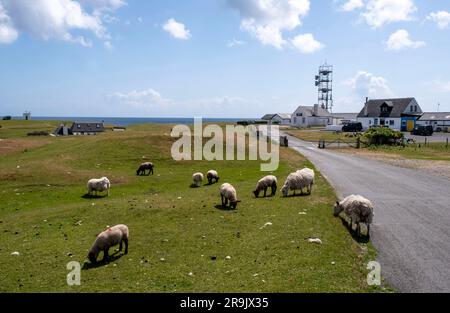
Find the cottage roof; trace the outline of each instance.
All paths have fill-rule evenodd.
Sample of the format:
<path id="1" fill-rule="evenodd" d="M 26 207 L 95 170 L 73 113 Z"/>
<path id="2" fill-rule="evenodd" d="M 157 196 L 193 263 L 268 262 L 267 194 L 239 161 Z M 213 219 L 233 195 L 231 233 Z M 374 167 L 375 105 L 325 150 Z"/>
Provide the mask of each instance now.
<path id="1" fill-rule="evenodd" d="M 265 120 L 270 120 L 277 114 L 266 114 L 260 119 Z"/>
<path id="2" fill-rule="evenodd" d="M 419 120 L 424 121 L 450 121 L 450 112 L 425 112 L 419 119 Z"/>
<path id="3" fill-rule="evenodd" d="M 396 98 L 394 99 L 377 99 L 369 100 L 365 105 L 357 117 L 361 118 L 362 117 L 380 117 L 380 116 L 393 118 L 400 117 L 414 99 L 415 98 Z M 385 112 L 381 112 L 381 108 L 383 105 L 388 107 L 388 110 Z"/>
<path id="4" fill-rule="evenodd" d="M 314 116 L 314 106 L 299 106 L 296 111 L 300 111 L 299 110 L 303 112 L 305 116 Z M 331 117 L 332 115 L 331 113 L 319 106 L 318 109 L 318 115 L 316 116 L 323 117 Z"/>
<path id="5" fill-rule="evenodd" d="M 103 132 L 105 131 L 104 124 L 103 122 L 74 122 L 71 127 L 70 130 L 73 132 Z"/>

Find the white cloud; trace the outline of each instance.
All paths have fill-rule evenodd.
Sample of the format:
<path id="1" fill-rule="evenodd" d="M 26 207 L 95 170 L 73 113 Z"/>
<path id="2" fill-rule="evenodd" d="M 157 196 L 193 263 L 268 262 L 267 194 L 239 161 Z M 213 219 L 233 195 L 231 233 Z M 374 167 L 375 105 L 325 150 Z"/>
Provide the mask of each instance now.
<path id="1" fill-rule="evenodd" d="M 102 10 L 115 10 L 126 3 L 121 0 L 80 0 L 76 1 L 70 0 L 0 0 L 0 42 L 7 43 L 13 43 L 21 32 L 28 33 L 37 38 L 43 40 L 59 40 L 69 42 L 77 43 L 84 46 L 91 46 L 93 42 L 85 35 L 90 34 L 103 41 L 110 41 L 110 36 L 103 24 L 103 15 Z M 92 13 L 87 13 L 82 4 L 92 8 Z"/>
<path id="2" fill-rule="evenodd" d="M 157 91 L 151 88 L 144 90 L 137 90 L 125 93 L 119 92 L 114 93 L 106 96 L 107 101 L 113 103 L 123 105 L 131 106 L 137 108 L 148 108 L 159 107 L 164 106 L 172 102 L 170 99 L 163 98 L 161 94 Z"/>
<path id="3" fill-rule="evenodd" d="M 17 39 L 18 35 L 18 32 L 14 27 L 12 23 L 11 19 L 5 10 L 1 2 L 0 3 L 0 44 L 8 44 L 13 42 Z"/>
<path id="4" fill-rule="evenodd" d="M 366 97 L 373 97 L 378 98 L 387 97 L 391 97 L 393 93 L 389 87 L 386 79 L 380 76 L 375 76 L 374 74 L 364 71 L 358 71 L 354 77 L 349 79 L 344 82 L 344 85 L 350 88 L 352 92 L 358 99 L 362 99 Z"/>
<path id="5" fill-rule="evenodd" d="M 227 46 L 230 48 L 237 46 L 240 46 L 245 45 L 245 42 L 240 40 L 237 40 L 233 38 L 232 40 L 228 41 Z"/>
<path id="6" fill-rule="evenodd" d="M 364 7 L 364 2 L 361 0 L 348 0 L 340 6 L 343 11 L 349 12 L 352 11 L 356 9 L 360 9 L 360 8 Z"/>
<path id="7" fill-rule="evenodd" d="M 361 14 L 362 18 L 367 22 L 367 24 L 374 28 L 377 28 L 389 23 L 396 22 L 404 21 L 408 21 L 412 19 L 412 15 L 417 9 L 412 0 L 369 0 L 366 6 L 366 11 Z"/>
<path id="8" fill-rule="evenodd" d="M 325 45 L 314 39 L 313 35 L 309 33 L 307 34 L 298 35 L 291 40 L 291 42 L 295 49 L 304 54 L 311 54 L 316 52 L 324 48 L 326 46 Z"/>
<path id="9" fill-rule="evenodd" d="M 450 12 L 444 11 L 439 11 L 437 12 L 433 12 L 428 15 L 427 20 L 431 20 L 437 23 L 438 27 L 441 29 L 445 29 L 449 26 L 450 22 Z"/>
<path id="10" fill-rule="evenodd" d="M 227 0 L 228 5 L 233 8 L 238 10 L 242 19 L 241 22 L 241 29 L 249 33 L 260 41 L 264 45 L 271 45 L 281 50 L 286 43 L 283 37 L 282 31 L 291 31 L 302 24 L 301 18 L 305 17 L 309 13 L 310 7 L 310 0 L 292 0 L 288 1 L 284 0 Z"/>
<path id="11" fill-rule="evenodd" d="M 186 28 L 184 24 L 178 22 L 173 18 L 169 18 L 163 26 L 163 29 L 169 33 L 175 38 L 185 40 L 189 39 L 191 36 L 190 31 Z"/>
<path id="12" fill-rule="evenodd" d="M 411 40 L 409 33 L 405 30 L 404 29 L 400 29 L 392 34 L 390 36 L 386 43 L 387 49 L 389 50 L 398 51 L 404 49 L 410 48 L 415 49 L 425 46 L 425 42 L 421 41 L 415 41 Z"/>

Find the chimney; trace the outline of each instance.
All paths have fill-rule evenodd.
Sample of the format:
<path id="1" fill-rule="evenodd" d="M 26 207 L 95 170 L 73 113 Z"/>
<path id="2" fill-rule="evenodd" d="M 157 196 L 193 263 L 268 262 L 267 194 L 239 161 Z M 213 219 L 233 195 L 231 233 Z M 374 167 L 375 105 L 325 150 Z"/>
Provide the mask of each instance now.
<path id="1" fill-rule="evenodd" d="M 368 114 L 368 103 L 369 99 L 370 98 L 366 97 L 366 101 L 364 107 L 364 116 L 367 116 Z"/>
<path id="2" fill-rule="evenodd" d="M 319 104 L 314 104 L 314 113 L 313 111 L 314 116 L 318 116 L 319 114 Z"/>

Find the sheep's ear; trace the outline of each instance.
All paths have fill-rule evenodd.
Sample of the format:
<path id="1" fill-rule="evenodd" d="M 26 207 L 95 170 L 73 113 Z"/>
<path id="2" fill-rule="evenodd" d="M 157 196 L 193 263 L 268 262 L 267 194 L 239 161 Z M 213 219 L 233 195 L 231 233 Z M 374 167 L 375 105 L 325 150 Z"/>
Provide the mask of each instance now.
<path id="1" fill-rule="evenodd" d="M 336 205 L 339 205 L 339 203 L 340 202 L 336 201 Z"/>

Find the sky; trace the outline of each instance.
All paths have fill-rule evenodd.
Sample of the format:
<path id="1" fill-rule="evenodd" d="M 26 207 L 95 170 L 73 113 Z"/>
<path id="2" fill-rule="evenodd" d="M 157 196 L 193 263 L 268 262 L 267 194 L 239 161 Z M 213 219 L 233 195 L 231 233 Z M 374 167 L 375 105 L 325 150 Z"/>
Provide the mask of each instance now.
<path id="1" fill-rule="evenodd" d="M 319 66 L 326 62 L 334 66 L 334 112 L 359 112 L 366 98 L 415 97 L 424 111 L 440 111 L 450 111 L 450 0 L 143 0 L 0 0 L 0 115 L 21 115 L 26 109 L 36 116 L 162 117 L 260 117 L 266 113 L 291 113 L 300 105 L 312 105 L 317 102 L 317 91 L 313 81 Z"/>

